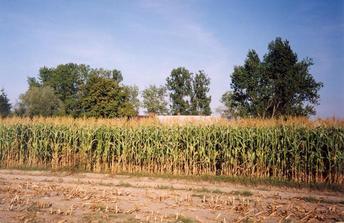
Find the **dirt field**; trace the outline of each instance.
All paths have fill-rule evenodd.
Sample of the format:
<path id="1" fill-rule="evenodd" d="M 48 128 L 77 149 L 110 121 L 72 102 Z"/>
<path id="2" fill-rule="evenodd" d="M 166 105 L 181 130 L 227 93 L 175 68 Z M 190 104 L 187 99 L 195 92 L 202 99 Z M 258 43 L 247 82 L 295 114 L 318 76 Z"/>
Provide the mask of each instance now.
<path id="1" fill-rule="evenodd" d="M 77 174 L 37 171 L 0 170 L 0 222 L 89 222 L 203 222 L 207 223 L 216 222 L 333 222 L 344 221 L 344 194 L 339 192 L 311 191 L 304 189 L 281 188 L 265 186 L 251 187 L 227 183 L 215 183 L 143 177 L 121 176 L 113 176 L 102 174 L 79 173 Z"/>

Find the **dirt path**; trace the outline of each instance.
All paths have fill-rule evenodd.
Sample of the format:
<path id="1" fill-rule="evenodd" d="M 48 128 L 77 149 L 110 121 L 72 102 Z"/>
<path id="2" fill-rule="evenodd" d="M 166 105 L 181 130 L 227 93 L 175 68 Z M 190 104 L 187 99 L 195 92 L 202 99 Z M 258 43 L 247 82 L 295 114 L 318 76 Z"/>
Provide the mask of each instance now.
<path id="1" fill-rule="evenodd" d="M 0 223 L 5 222 L 104 222 L 210 222 L 331 222 L 344 221 L 344 194 L 337 192 L 310 191 L 305 189 L 278 188 L 265 186 L 251 187 L 226 183 L 218 183 L 200 182 L 143 177 L 119 176 L 113 176 L 102 174 L 83 173 L 71 174 L 61 172 L 4 170 L 0 170 Z"/>

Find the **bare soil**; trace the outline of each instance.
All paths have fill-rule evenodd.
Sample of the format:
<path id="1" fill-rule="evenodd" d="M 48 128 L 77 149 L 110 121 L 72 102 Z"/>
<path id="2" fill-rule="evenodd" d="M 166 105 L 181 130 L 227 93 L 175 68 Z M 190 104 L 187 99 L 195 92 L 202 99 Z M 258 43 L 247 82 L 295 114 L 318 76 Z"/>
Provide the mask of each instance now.
<path id="1" fill-rule="evenodd" d="M 337 192 L 265 186 L 252 187 L 222 182 L 215 183 L 172 179 L 86 173 L 76 173 L 41 171 L 0 170 L 0 222 L 84 222 L 202 222 L 206 223 L 219 222 L 331 222 L 344 221 L 344 193 Z"/>

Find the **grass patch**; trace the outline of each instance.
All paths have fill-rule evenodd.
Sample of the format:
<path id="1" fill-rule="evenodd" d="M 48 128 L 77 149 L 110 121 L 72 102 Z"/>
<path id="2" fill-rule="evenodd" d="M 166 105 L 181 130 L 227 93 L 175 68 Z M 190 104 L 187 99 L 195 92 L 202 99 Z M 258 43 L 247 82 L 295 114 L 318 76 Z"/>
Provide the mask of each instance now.
<path id="1" fill-rule="evenodd" d="M 98 212 L 91 214 L 86 214 L 82 216 L 82 221 L 85 222 L 96 222 L 101 223 L 112 222 L 131 223 L 139 223 L 140 221 L 136 219 L 135 219 L 131 216 L 126 215 L 128 214 L 117 213 L 119 214 L 110 214 L 106 215 L 102 213 Z"/>
<path id="2" fill-rule="evenodd" d="M 344 185 L 337 184 L 321 183 L 312 183 L 289 181 L 284 179 L 268 178 L 257 178 L 238 176 L 199 175 L 190 176 L 184 175 L 159 174 L 145 173 L 146 172 L 137 173 L 119 172 L 121 173 L 116 173 L 116 175 L 124 175 L 132 177 L 149 177 L 153 179 L 155 178 L 170 179 L 193 181 L 219 182 L 223 182 L 239 184 L 249 186 L 256 186 L 263 185 L 280 187 L 301 188 L 317 190 L 325 190 L 339 192 L 344 192 Z M 28 171 L 36 170 L 57 172 L 59 170 L 51 170 L 48 168 L 31 167 L 19 166 L 13 166 L 11 167 L 0 167 L 3 169 L 9 169 L 30 170 Z M 87 171 L 73 169 L 73 173 L 87 173 Z M 109 172 L 104 172 L 104 174 L 110 174 L 115 176 L 115 174 Z"/>
<path id="3" fill-rule="evenodd" d="M 183 216 L 179 216 L 178 219 L 173 223 L 195 223 L 199 221 L 196 221 L 190 218 Z"/>
<path id="4" fill-rule="evenodd" d="M 192 189 L 194 191 L 200 193 L 212 193 L 219 194 L 226 193 L 218 189 L 212 190 L 210 190 L 204 187 L 200 188 Z"/>
<path id="5" fill-rule="evenodd" d="M 308 196 L 309 197 L 303 197 L 302 200 L 306 201 L 304 202 L 316 203 L 320 202 L 320 200 L 314 197 Z"/>
<path id="6" fill-rule="evenodd" d="M 133 185 L 127 182 L 120 181 L 116 186 L 123 187 L 133 187 Z"/>
<path id="7" fill-rule="evenodd" d="M 12 170 L 16 170 L 31 171 L 50 171 L 52 170 L 48 167 L 42 167 L 26 165 L 25 164 L 19 165 L 15 165 L 7 166 L 0 164 L 0 169 Z"/>
<path id="8" fill-rule="evenodd" d="M 97 185 L 110 187 L 112 186 L 116 186 L 112 183 L 110 182 L 100 182 L 96 184 L 99 184 Z"/>
<path id="9" fill-rule="evenodd" d="M 193 194 L 190 196 L 194 197 L 203 198 L 204 195 L 202 194 Z"/>
<path id="10" fill-rule="evenodd" d="M 230 194 L 234 195 L 247 196 L 245 197 L 250 196 L 254 195 L 253 194 L 252 192 L 245 190 L 241 191 L 234 191 L 230 192 Z"/>
<path id="11" fill-rule="evenodd" d="M 266 178 L 256 178 L 240 176 L 230 176 L 208 175 L 196 175 L 192 176 L 182 175 L 160 174 L 144 173 L 145 172 L 137 173 L 127 173 L 121 172 L 123 173 L 117 173 L 117 175 L 127 175 L 137 177 L 152 177 L 164 179 L 172 179 L 192 181 L 204 181 L 213 183 L 214 182 L 219 182 L 232 183 L 244 185 L 249 186 L 257 186 L 261 185 L 281 187 L 299 188 L 300 189 L 304 188 L 306 189 L 321 190 L 319 191 L 325 190 L 339 192 L 344 192 L 344 185 L 337 184 L 321 183 L 312 183 L 289 181 L 289 180 L 265 177 Z"/>
<path id="12" fill-rule="evenodd" d="M 193 191 L 201 193 L 210 193 L 211 191 L 209 189 L 202 187 L 203 188 L 199 188 L 193 189 Z"/>
<path id="13" fill-rule="evenodd" d="M 334 204 L 344 204 L 344 200 L 340 201 L 336 201 L 325 199 L 321 199 L 323 198 L 319 199 L 318 198 L 311 196 L 306 196 L 308 197 L 303 197 L 299 199 L 306 201 L 304 202 L 315 203 L 319 203 Z"/>
<path id="14" fill-rule="evenodd" d="M 106 209 L 105 205 L 101 204 L 95 204 L 91 206 L 91 207 L 97 211 L 102 211 L 103 213 Z"/>
<path id="15" fill-rule="evenodd" d="M 158 185 L 154 188 L 164 190 L 173 190 L 176 189 L 172 186 L 162 185 Z"/>
<path id="16" fill-rule="evenodd" d="M 225 193 L 219 189 L 214 189 L 216 190 L 212 190 L 211 193 L 219 194 L 220 193 Z"/>

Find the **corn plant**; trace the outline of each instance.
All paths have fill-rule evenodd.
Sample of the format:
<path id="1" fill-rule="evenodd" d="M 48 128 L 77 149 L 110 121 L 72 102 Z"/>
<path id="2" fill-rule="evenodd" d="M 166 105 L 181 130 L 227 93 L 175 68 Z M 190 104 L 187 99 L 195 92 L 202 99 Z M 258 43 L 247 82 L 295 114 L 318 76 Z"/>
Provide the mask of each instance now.
<path id="1" fill-rule="evenodd" d="M 200 125 L 190 123 L 183 125 L 165 125 L 150 121 L 143 124 L 138 121 L 113 121 L 111 125 L 102 120 L 77 120 L 73 122 L 69 119 L 65 122 L 62 118 L 37 120 L 18 119 L 0 120 L 0 166 L 5 167 L 24 167 L 56 169 L 63 169 L 74 168 L 86 171 L 119 173 L 124 172 L 135 173 L 139 172 L 154 173 L 163 173 L 179 175 L 210 175 L 243 176 L 259 178 L 269 177 L 300 182 L 335 183 L 344 184 L 344 128 L 342 124 L 330 124 L 326 121 L 316 125 L 308 120 L 305 124 L 285 123 L 263 124 L 263 121 L 258 121 L 259 125 L 243 123 L 244 124 L 212 123 Z"/>

